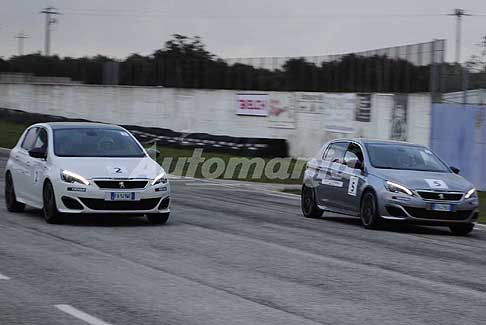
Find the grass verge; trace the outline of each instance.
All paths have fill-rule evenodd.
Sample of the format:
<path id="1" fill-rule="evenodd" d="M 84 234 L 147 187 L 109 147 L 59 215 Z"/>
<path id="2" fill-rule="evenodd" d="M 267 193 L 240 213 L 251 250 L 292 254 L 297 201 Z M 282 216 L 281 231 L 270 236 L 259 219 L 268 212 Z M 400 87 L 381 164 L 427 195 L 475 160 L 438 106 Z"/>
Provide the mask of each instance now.
<path id="1" fill-rule="evenodd" d="M 0 147 L 6 148 L 10 148 L 14 147 L 22 133 L 28 125 L 26 124 L 16 123 L 4 120 L 0 120 Z"/>

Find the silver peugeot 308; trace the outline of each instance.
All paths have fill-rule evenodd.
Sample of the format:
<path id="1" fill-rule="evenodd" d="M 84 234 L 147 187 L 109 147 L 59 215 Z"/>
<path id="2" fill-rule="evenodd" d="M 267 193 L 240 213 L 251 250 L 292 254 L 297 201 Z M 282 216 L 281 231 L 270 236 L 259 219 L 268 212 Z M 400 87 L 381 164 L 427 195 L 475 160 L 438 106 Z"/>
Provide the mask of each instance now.
<path id="1" fill-rule="evenodd" d="M 363 139 L 338 139 L 324 145 L 317 156 L 308 162 L 304 177 L 301 206 L 305 217 L 313 218 L 322 216 L 324 211 L 360 217 L 363 226 L 372 229 L 379 228 L 385 220 L 400 220 L 429 225 L 448 226 L 454 234 L 464 235 L 471 232 L 479 216 L 479 202 L 477 192 L 473 185 L 461 176 L 457 168 L 450 167 L 427 147 L 404 142 Z"/>

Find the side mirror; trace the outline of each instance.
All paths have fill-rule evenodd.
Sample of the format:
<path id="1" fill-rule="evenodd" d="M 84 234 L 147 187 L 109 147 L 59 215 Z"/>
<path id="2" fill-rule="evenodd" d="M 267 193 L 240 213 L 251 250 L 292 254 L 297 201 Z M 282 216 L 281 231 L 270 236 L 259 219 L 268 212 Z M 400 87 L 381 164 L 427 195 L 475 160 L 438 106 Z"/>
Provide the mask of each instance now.
<path id="1" fill-rule="evenodd" d="M 158 158 L 160 154 L 160 151 L 156 149 L 152 148 L 150 148 L 146 149 L 147 152 L 150 157 L 154 157 L 154 155 L 157 159 Z"/>
<path id="2" fill-rule="evenodd" d="M 34 157 L 32 158 L 42 159 L 46 159 L 47 157 L 47 152 L 45 148 L 34 148 L 30 150 L 29 151 L 29 156 Z"/>
<path id="3" fill-rule="evenodd" d="M 449 168 L 451 169 L 453 173 L 458 174 L 460 173 L 460 169 L 456 167 L 452 166 Z"/>

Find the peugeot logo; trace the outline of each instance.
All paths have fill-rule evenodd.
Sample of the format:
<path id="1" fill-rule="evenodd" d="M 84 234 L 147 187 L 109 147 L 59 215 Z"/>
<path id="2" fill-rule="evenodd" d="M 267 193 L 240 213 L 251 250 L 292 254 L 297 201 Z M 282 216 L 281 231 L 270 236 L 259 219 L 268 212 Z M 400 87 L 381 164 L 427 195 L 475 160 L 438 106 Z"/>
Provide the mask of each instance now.
<path id="1" fill-rule="evenodd" d="M 119 188 L 122 189 L 126 188 L 125 187 L 125 185 L 123 181 L 122 181 L 117 184 L 119 184 Z"/>
<path id="2" fill-rule="evenodd" d="M 445 198 L 444 193 L 443 195 L 442 193 L 438 195 L 439 199 L 443 200 Z"/>

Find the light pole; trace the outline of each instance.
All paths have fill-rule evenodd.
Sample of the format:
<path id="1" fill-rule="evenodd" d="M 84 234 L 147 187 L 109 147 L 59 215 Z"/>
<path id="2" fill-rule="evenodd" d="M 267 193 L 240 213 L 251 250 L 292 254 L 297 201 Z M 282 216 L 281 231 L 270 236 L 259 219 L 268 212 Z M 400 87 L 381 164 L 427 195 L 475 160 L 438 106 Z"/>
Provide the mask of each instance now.
<path id="1" fill-rule="evenodd" d="M 455 56 L 455 60 L 456 64 L 460 64 L 461 56 L 461 50 L 462 28 L 462 17 L 465 16 L 473 16 L 471 15 L 466 13 L 464 9 L 455 9 L 453 13 L 448 15 L 451 16 L 455 16 L 456 18 L 456 43 Z"/>
<path id="2" fill-rule="evenodd" d="M 28 34 L 27 36 L 23 31 L 19 33 L 14 37 L 18 39 L 18 55 L 21 56 L 23 55 L 24 45 L 24 40 L 28 38 Z"/>
<path id="3" fill-rule="evenodd" d="M 50 56 L 50 41 L 51 25 L 57 23 L 57 19 L 50 16 L 53 15 L 60 15 L 60 13 L 56 8 L 52 7 L 48 7 L 44 9 L 40 12 L 46 15 L 45 30 L 45 38 L 44 55 L 46 56 Z"/>

